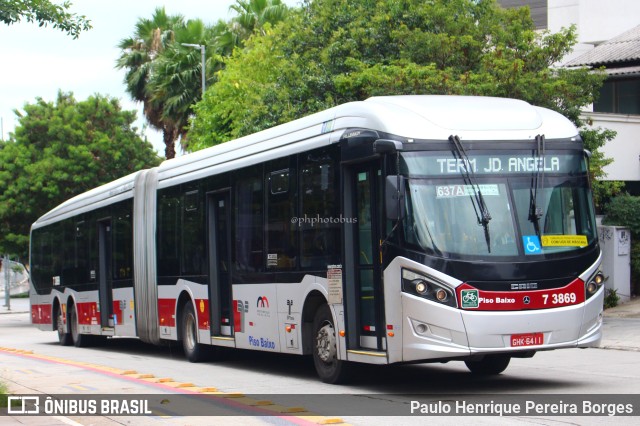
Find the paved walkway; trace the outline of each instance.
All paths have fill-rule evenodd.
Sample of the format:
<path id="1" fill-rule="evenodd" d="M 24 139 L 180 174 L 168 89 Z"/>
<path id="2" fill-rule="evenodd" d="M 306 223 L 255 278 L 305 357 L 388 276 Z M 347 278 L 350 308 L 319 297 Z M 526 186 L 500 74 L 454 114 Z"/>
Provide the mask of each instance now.
<path id="1" fill-rule="evenodd" d="M 629 301 L 612 308 L 605 310 L 605 317 L 630 318 L 640 318 L 640 297 L 634 297 Z"/>

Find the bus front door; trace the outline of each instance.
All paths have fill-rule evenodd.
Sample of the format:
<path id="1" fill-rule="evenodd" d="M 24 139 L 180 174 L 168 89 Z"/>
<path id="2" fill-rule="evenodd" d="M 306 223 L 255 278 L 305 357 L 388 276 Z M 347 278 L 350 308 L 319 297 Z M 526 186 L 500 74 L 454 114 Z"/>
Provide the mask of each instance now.
<path id="1" fill-rule="evenodd" d="M 380 247 L 382 218 L 381 179 L 380 161 L 367 163 L 350 166 L 345 169 L 345 181 L 346 187 L 344 203 L 347 216 L 356 219 L 345 227 L 346 315 L 349 339 L 348 349 L 360 348 L 381 351 L 386 351 L 386 344 L 384 340 L 384 318 Z"/>
<path id="2" fill-rule="evenodd" d="M 113 306 L 112 281 L 111 266 L 111 219 L 106 219 L 98 222 L 98 249 L 99 263 L 98 274 L 99 296 L 99 301 L 100 323 L 103 328 L 108 327 L 114 327 Z"/>
<path id="3" fill-rule="evenodd" d="M 208 239 L 210 296 L 211 336 L 232 336 L 231 322 L 232 314 L 230 307 L 231 303 L 231 278 L 230 273 L 231 233 L 231 219 L 229 190 L 208 194 Z"/>

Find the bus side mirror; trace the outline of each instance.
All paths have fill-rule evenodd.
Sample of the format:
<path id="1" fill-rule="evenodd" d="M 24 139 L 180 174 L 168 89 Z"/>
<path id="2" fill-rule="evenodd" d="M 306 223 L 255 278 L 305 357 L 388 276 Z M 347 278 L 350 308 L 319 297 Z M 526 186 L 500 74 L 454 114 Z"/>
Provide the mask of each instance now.
<path id="1" fill-rule="evenodd" d="M 405 214 L 405 188 L 406 188 L 404 176 L 398 175 L 391 175 L 386 177 L 385 198 L 385 206 L 387 219 L 392 220 L 400 220 L 404 218 Z"/>

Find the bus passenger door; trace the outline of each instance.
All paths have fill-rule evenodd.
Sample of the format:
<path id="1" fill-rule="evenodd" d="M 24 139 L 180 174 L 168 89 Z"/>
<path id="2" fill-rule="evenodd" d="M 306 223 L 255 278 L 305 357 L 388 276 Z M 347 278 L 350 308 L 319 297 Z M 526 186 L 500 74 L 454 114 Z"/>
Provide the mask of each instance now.
<path id="1" fill-rule="evenodd" d="M 386 351 L 384 318 L 380 247 L 382 210 L 380 161 L 345 167 L 345 191 L 344 195 L 345 215 L 356 220 L 345 226 L 346 316 L 349 340 L 348 349 L 364 348 L 380 351 Z"/>
<path id="2" fill-rule="evenodd" d="M 211 316 L 210 320 L 212 336 L 232 336 L 231 322 L 232 316 L 231 307 L 231 278 L 230 274 L 231 234 L 230 198 L 229 191 L 225 191 L 209 194 L 207 199 L 209 264 L 210 306 Z"/>
<path id="3" fill-rule="evenodd" d="M 114 327 L 113 312 L 112 277 L 111 268 L 111 219 L 106 219 L 98 222 L 98 254 L 99 258 L 98 273 L 100 323 L 102 328 L 109 327 Z"/>

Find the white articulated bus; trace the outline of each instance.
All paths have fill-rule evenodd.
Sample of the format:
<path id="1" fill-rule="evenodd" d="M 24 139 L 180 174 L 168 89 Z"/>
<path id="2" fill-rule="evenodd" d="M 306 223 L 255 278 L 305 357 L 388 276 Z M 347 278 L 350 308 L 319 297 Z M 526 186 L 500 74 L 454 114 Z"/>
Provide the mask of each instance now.
<path id="1" fill-rule="evenodd" d="M 138 172 L 75 197 L 36 220 L 31 230 L 31 322 L 43 330 L 57 330 L 60 343 L 83 346 L 106 336 L 134 336 L 146 342 L 181 341 L 190 362 L 212 357 L 224 347 L 313 356 L 320 379 L 334 384 L 345 379 L 353 362 L 380 364 L 460 360 L 474 373 L 499 374 L 513 357 L 529 357 L 539 350 L 597 346 L 601 338 L 603 291 L 600 257 L 587 164 L 589 157 L 573 124 L 557 113 L 516 100 L 481 97 L 445 96 L 390 96 L 345 104 L 271 129 L 164 162 L 159 167 Z"/>

